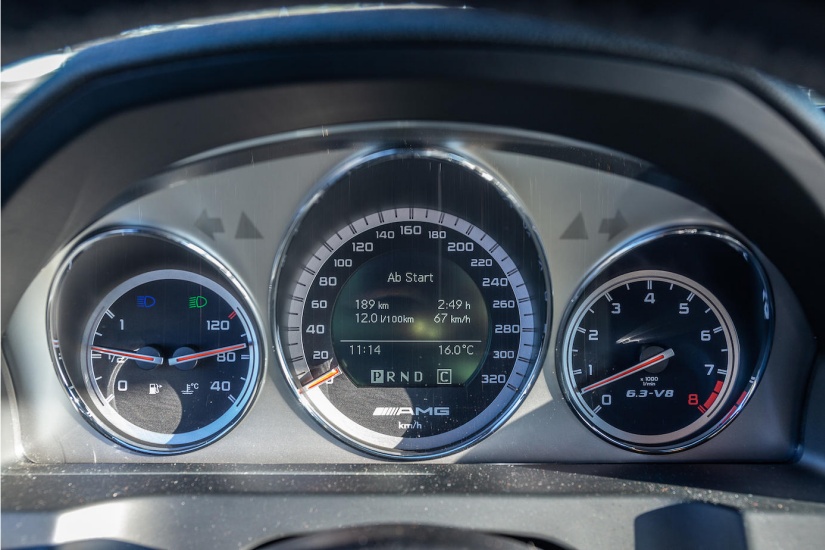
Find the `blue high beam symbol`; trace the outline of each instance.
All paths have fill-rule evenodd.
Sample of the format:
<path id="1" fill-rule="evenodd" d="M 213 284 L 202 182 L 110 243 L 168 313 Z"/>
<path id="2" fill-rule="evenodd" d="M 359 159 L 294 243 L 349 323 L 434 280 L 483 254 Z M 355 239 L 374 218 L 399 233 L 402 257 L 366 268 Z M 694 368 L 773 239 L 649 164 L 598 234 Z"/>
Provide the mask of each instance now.
<path id="1" fill-rule="evenodd" d="M 188 303 L 190 309 L 199 309 L 205 307 L 207 304 L 207 299 L 202 296 L 190 296 Z"/>
<path id="2" fill-rule="evenodd" d="M 137 308 L 149 308 L 153 307 L 156 303 L 156 299 L 152 296 L 148 295 L 137 296 Z"/>

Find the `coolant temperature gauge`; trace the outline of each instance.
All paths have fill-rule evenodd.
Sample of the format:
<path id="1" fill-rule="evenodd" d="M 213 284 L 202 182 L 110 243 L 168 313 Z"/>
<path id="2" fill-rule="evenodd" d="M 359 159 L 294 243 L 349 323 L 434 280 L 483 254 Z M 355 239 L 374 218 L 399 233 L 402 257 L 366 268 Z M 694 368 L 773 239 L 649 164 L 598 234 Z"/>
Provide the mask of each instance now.
<path id="1" fill-rule="evenodd" d="M 144 450 L 183 450 L 212 439 L 231 426 L 244 410 L 254 390 L 260 363 L 258 342 L 247 312 L 232 294 L 211 279 L 187 271 L 168 269 L 141 274 L 118 285 L 102 300 L 89 321 L 81 351 L 86 385 L 95 406 L 116 439 Z"/>

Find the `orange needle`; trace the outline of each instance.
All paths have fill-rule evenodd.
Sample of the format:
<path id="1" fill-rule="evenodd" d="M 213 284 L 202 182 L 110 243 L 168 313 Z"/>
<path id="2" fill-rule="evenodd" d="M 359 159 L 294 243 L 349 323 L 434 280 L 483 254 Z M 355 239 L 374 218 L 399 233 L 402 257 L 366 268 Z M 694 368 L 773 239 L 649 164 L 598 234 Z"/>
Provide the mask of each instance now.
<path id="1" fill-rule="evenodd" d="M 600 381 L 585 387 L 581 390 L 581 394 L 583 394 L 604 386 L 644 369 L 659 363 L 674 356 L 675 354 L 672 348 L 666 350 L 659 354 L 640 363 Z"/>
<path id="2" fill-rule="evenodd" d="M 175 357 L 169 358 L 169 364 L 173 365 L 196 360 L 213 356 L 223 353 L 245 349 L 248 344 L 242 343 L 243 344 L 238 344 L 201 352 Z"/>
<path id="3" fill-rule="evenodd" d="M 339 368 L 335 367 L 321 376 L 313 380 L 303 387 L 303 390 L 308 390 L 313 388 L 339 375 L 341 372 Z"/>

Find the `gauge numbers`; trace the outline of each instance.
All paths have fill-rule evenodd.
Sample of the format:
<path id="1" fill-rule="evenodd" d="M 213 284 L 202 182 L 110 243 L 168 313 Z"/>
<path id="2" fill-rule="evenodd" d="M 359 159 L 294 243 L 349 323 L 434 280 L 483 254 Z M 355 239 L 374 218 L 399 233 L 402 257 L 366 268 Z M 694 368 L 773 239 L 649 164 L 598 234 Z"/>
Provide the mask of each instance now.
<path id="1" fill-rule="evenodd" d="M 86 381 L 102 414 L 118 439 L 148 450 L 181 451 L 213 439 L 234 423 L 245 409 L 254 390 L 259 369 L 258 343 L 245 309 L 226 289 L 201 275 L 179 270 L 159 270 L 133 277 L 116 287 L 102 300 L 90 322 L 85 347 Z"/>
<path id="2" fill-rule="evenodd" d="M 733 382 L 737 377 L 739 343 L 732 321 L 722 304 L 706 289 L 694 281 L 673 272 L 650 270 L 628 273 L 606 282 L 583 300 L 573 314 L 564 338 L 562 380 L 567 394 L 579 416 L 602 436 L 626 446 L 650 450 L 678 448 L 713 428 L 723 406 L 728 403 Z"/>
<path id="3" fill-rule="evenodd" d="M 350 436 L 385 448 L 425 448 L 459 440 L 499 414 L 524 389 L 540 339 L 535 333 L 534 314 L 528 290 L 512 258 L 491 236 L 465 220 L 437 210 L 418 208 L 398 208 L 373 213 L 334 232 L 314 253 L 293 289 L 286 338 L 289 360 L 301 391 L 331 423 L 345 428 Z"/>
<path id="4" fill-rule="evenodd" d="M 297 220 L 276 266 L 273 297 L 277 347 L 289 382 L 303 405 L 329 432 L 357 449 L 386 458 L 422 460 L 456 452 L 488 436 L 504 422 L 524 398 L 534 380 L 547 345 L 545 334 L 550 305 L 546 264 L 532 226 L 510 192 L 490 174 L 463 157 L 441 150 L 384 150 L 356 159 L 327 180 Z"/>

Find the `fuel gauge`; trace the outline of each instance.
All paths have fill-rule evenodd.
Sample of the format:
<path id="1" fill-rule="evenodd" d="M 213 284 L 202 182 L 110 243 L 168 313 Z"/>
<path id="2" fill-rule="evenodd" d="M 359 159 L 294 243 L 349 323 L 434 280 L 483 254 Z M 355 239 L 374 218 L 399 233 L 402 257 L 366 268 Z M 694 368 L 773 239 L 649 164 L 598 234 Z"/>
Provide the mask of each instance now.
<path id="1" fill-rule="evenodd" d="M 57 368 L 76 407 L 95 428 L 122 445 L 140 451 L 162 454 L 186 452 L 206 445 L 229 431 L 248 409 L 261 378 L 263 351 L 246 295 L 229 272 L 198 247 L 159 234 L 127 229 L 110 232 L 88 240 L 68 259 L 51 305 L 51 325 Z"/>
<path id="2" fill-rule="evenodd" d="M 127 437 L 172 447 L 191 444 L 219 432 L 232 422 L 253 386 L 258 360 L 257 344 L 246 313 L 238 301 L 218 284 L 200 275 L 177 270 L 162 270 L 140 275 L 119 285 L 104 298 L 90 321 L 85 349 L 87 378 L 104 416 Z"/>

